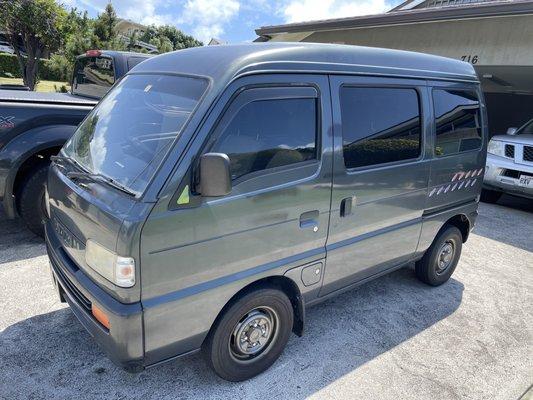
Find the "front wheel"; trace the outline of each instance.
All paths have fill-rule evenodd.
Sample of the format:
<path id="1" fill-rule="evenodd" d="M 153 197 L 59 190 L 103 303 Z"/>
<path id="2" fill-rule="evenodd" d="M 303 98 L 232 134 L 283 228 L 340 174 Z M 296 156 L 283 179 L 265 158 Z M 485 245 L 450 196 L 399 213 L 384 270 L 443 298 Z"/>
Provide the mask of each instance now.
<path id="1" fill-rule="evenodd" d="M 222 378 L 229 381 L 242 381 L 248 379 L 265 371 L 276 361 L 283 351 L 291 333 L 293 324 L 293 309 L 289 299 L 281 290 L 267 288 L 257 290 L 244 295 L 227 309 L 210 333 L 203 348 L 207 361 L 215 372 Z"/>
<path id="2" fill-rule="evenodd" d="M 433 286 L 438 286 L 446 282 L 452 275 L 458 263 L 461 254 L 462 246 L 462 235 L 460 230 L 454 226 L 448 226 L 439 233 L 430 247 L 426 252 L 421 260 L 415 264 L 415 271 L 418 279 L 427 284 Z"/>
<path id="3" fill-rule="evenodd" d="M 31 232 L 41 237 L 44 237 L 44 222 L 47 218 L 45 200 L 45 188 L 48 169 L 48 163 L 39 167 L 28 176 L 23 185 L 20 191 L 20 197 L 18 202 L 19 214 Z"/>

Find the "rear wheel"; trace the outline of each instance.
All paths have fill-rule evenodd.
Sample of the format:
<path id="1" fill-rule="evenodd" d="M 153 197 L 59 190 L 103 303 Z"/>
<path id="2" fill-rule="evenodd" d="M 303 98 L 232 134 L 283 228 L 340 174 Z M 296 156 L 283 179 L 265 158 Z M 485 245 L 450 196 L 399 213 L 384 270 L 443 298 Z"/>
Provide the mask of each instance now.
<path id="1" fill-rule="evenodd" d="M 231 381 L 240 381 L 248 379 L 268 369 L 282 353 L 291 333 L 293 324 L 293 310 L 289 298 L 280 290 L 267 288 L 254 291 L 245 295 L 230 306 L 225 312 L 210 333 L 207 339 L 203 349 L 208 362 L 213 369 L 221 378 Z"/>
<path id="2" fill-rule="evenodd" d="M 430 247 L 426 252 L 421 260 L 416 263 L 415 270 L 417 277 L 423 282 L 429 285 L 438 286 L 444 283 L 450 278 L 454 271 L 460 258 L 462 247 L 462 236 L 461 232 L 457 227 L 448 225 L 439 233 Z"/>
<path id="3" fill-rule="evenodd" d="M 502 193 L 500 192 L 486 189 L 482 189 L 480 200 L 483 202 L 488 203 L 495 203 L 499 200 L 502 195 Z"/>
<path id="4" fill-rule="evenodd" d="M 44 222 L 47 218 L 45 200 L 45 187 L 49 164 L 44 164 L 33 171 L 26 179 L 20 191 L 18 206 L 20 215 L 30 231 L 41 237 L 44 237 Z"/>

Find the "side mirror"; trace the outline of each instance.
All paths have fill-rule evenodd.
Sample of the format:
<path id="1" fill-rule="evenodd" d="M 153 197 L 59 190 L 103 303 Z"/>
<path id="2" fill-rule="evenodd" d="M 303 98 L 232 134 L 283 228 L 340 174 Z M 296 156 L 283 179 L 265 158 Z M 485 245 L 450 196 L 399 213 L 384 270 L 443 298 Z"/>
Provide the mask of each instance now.
<path id="1" fill-rule="evenodd" d="M 220 153 L 206 153 L 200 157 L 200 192 L 202 196 L 211 197 L 218 197 L 226 195 L 230 193 L 232 187 L 231 183 L 230 162 L 229 158 L 226 154 Z"/>
<path id="2" fill-rule="evenodd" d="M 510 128 L 509 127 L 506 133 L 508 135 L 515 135 L 517 131 L 517 128 L 513 127 Z"/>

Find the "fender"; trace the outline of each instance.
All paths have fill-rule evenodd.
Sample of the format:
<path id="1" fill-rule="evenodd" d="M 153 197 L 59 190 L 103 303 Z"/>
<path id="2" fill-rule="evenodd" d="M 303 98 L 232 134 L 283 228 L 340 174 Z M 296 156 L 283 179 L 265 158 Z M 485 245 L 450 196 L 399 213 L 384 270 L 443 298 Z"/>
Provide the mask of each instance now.
<path id="1" fill-rule="evenodd" d="M 422 217 L 423 220 L 419 243 L 416 252 L 416 258 L 420 258 L 431 245 L 438 232 L 443 227 L 445 223 L 453 221 L 458 222 L 458 219 L 463 224 L 458 224 L 451 222 L 455 225 L 462 231 L 465 243 L 468 238 L 470 230 L 474 227 L 478 214 L 477 210 L 478 206 L 478 199 L 473 199 L 457 204 L 453 204 L 437 211 L 425 212 Z"/>
<path id="2" fill-rule="evenodd" d="M 13 194 L 15 179 L 21 165 L 31 157 L 39 152 L 54 147 L 61 146 L 72 136 L 78 125 L 65 125 L 57 124 L 37 127 L 26 131 L 9 141 L 4 147 L 0 149 L 0 199 L 3 203 L 4 212 L 9 219 L 15 218 L 17 214 Z"/>

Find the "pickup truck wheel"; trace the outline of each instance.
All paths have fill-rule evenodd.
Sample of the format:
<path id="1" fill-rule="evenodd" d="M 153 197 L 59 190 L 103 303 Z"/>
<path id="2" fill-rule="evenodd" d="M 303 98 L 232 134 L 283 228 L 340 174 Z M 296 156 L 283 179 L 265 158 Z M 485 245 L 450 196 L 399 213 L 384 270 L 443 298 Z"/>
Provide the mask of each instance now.
<path id="1" fill-rule="evenodd" d="M 502 195 L 502 193 L 500 192 L 486 189 L 482 189 L 480 200 L 483 202 L 488 203 L 495 203 L 499 200 Z"/>
<path id="2" fill-rule="evenodd" d="M 49 164 L 46 164 L 36 169 L 32 174 L 27 177 L 20 191 L 20 197 L 18 202 L 19 212 L 20 215 L 30 231 L 39 236 L 44 238 L 44 222 L 47 218 L 45 204 L 45 187 Z"/>
<path id="3" fill-rule="evenodd" d="M 203 350 L 208 362 L 217 375 L 226 380 L 235 382 L 246 380 L 268 369 L 277 359 L 283 351 L 291 333 L 293 324 L 293 310 L 290 300 L 281 290 L 266 288 L 248 293 L 232 304 L 213 328 L 204 343 Z"/>
<path id="4" fill-rule="evenodd" d="M 439 233 L 430 247 L 426 252 L 422 259 L 415 264 L 415 271 L 418 279 L 427 284 L 433 286 L 438 286 L 446 282 L 452 275 L 458 263 L 461 254 L 463 238 L 460 230 L 454 226 L 448 226 Z"/>

